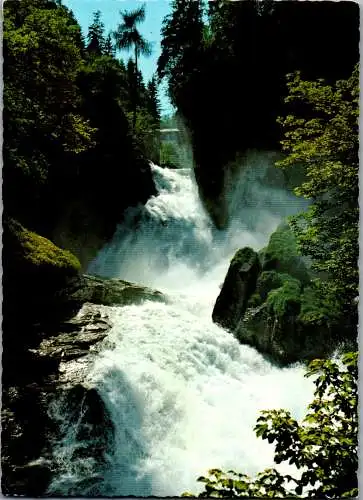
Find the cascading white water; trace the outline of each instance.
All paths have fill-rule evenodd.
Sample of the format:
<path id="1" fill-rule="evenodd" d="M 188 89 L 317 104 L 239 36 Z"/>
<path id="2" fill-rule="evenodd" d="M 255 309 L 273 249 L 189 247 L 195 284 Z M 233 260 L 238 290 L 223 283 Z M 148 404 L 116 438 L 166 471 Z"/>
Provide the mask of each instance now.
<path id="1" fill-rule="evenodd" d="M 210 468 L 232 469 L 251 474 L 273 465 L 273 446 L 255 437 L 254 428 L 260 409 L 287 408 L 297 418 L 301 418 L 312 395 L 312 383 L 303 377 L 304 369 L 299 365 L 282 369 L 273 366 L 251 347 L 240 345 L 232 335 L 211 322 L 212 309 L 232 256 L 237 248 L 247 245 L 259 250 L 279 222 L 279 217 L 262 210 L 253 214 L 253 223 L 234 216 L 232 226 L 226 231 L 215 231 L 200 203 L 191 170 L 169 170 L 153 165 L 154 177 L 160 193 L 144 206 L 129 210 L 124 223 L 117 231 L 112 241 L 90 267 L 89 272 L 134 281 L 157 288 L 168 295 L 168 303 L 146 302 L 140 305 L 106 308 L 114 323 L 105 348 L 97 357 L 86 382 L 98 390 L 111 416 L 115 429 L 115 441 L 103 479 L 97 490 L 98 495 L 177 496 L 187 490 L 197 493 L 202 488 L 195 480 Z M 73 464 L 74 474 L 57 478 L 51 488 L 52 493 L 68 494 L 77 478 L 77 464 Z M 54 452 L 64 458 L 64 446 L 70 446 L 69 437 Z M 281 198 L 284 207 L 287 199 Z"/>

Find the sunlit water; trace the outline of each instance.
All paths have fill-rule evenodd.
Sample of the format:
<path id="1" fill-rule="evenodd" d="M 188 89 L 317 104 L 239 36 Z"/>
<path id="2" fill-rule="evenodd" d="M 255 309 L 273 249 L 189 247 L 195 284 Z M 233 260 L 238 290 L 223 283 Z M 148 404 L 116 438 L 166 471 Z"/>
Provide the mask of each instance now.
<path id="1" fill-rule="evenodd" d="M 98 354 L 84 383 L 96 387 L 107 407 L 116 430 L 114 447 L 109 452 L 108 465 L 101 473 L 92 469 L 92 461 L 86 466 L 70 460 L 73 433 L 71 428 L 65 439 L 54 448 L 55 460 L 62 461 L 63 469 L 52 483 L 50 492 L 67 495 L 75 491 L 79 494 L 154 496 L 178 496 L 184 491 L 200 492 L 202 487 L 195 480 L 211 468 L 233 469 L 251 474 L 273 465 L 273 446 L 255 436 L 253 429 L 260 409 L 287 408 L 297 419 L 302 417 L 312 393 L 311 382 L 303 377 L 304 369 L 299 365 L 283 369 L 275 368 L 251 347 L 240 345 L 231 334 L 212 323 L 211 313 L 232 256 L 239 247 L 248 246 L 258 249 L 266 244 L 269 236 L 280 221 L 278 203 L 280 199 L 281 214 L 285 215 L 289 203 L 293 212 L 294 200 L 281 191 L 265 191 L 259 198 L 258 209 L 249 208 L 243 213 L 240 204 L 229 229 L 221 232 L 214 229 L 200 202 L 190 170 L 167 170 L 154 165 L 152 170 L 160 193 L 143 207 L 130 209 L 123 225 L 118 228 L 112 241 L 91 265 L 88 272 L 134 281 L 159 289 L 167 295 L 168 303 L 145 302 L 141 305 L 104 308 L 113 320 L 114 325 L 103 350 Z M 102 474 L 96 489 L 77 491 L 77 484 L 89 474 Z M 263 196 L 275 197 L 275 211 L 263 210 Z M 254 186 L 257 197 L 263 192 Z"/>

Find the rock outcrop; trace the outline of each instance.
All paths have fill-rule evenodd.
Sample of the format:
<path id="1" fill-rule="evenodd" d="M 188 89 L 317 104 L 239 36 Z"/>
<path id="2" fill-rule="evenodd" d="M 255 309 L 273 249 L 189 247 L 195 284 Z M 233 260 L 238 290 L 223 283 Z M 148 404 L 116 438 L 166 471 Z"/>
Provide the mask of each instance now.
<path id="1" fill-rule="evenodd" d="M 77 370 L 68 370 L 68 364 L 85 356 L 106 336 L 111 327 L 111 323 L 102 308 L 89 304 L 84 306 L 75 318 L 53 326 L 53 330 L 45 330 L 39 325 L 33 331 L 40 340 L 39 345 L 30 348 L 23 344 L 18 350 L 16 358 L 9 359 L 7 350 L 3 352 L 3 362 L 2 413 L 2 490 L 4 494 L 34 496 L 44 494 L 52 478 L 54 471 L 54 465 L 52 461 L 51 443 L 59 437 L 59 428 L 49 414 L 49 407 L 55 399 L 66 398 L 68 393 L 77 389 L 79 405 L 90 389 L 82 385 L 87 363 L 80 363 Z M 103 418 L 108 419 L 100 400 L 92 404 L 92 412 L 103 412 Z"/>
<path id="2" fill-rule="evenodd" d="M 4 298 L 3 307 L 2 405 L 2 492 L 6 495 L 17 495 L 34 496 L 44 495 L 58 467 L 52 456 L 52 443 L 62 438 L 62 428 L 49 412 L 55 401 L 64 401 L 67 413 L 79 415 L 82 407 L 82 424 L 79 431 L 90 435 L 77 453 L 97 458 L 101 464 L 112 439 L 112 425 L 103 402 L 95 389 L 85 385 L 85 376 L 94 354 L 104 343 L 112 325 L 105 306 L 138 303 L 144 300 L 166 300 L 160 292 L 121 280 L 109 280 L 81 274 L 79 262 L 72 254 L 57 247 L 47 239 L 27 230 L 15 221 L 8 221 L 4 224 L 3 281 Z M 97 479 L 90 483 L 84 490 L 97 493 Z"/>
<path id="3" fill-rule="evenodd" d="M 257 279 L 260 269 L 260 264 L 258 254 L 248 246 L 237 251 L 237 252 L 232 260 L 220 293 L 217 299 L 212 315 L 213 321 L 225 328 L 235 330 L 244 314 L 247 306 L 248 300 L 255 289 Z"/>
<path id="4" fill-rule="evenodd" d="M 238 251 L 232 261 L 219 296 L 215 305 L 212 317 L 214 321 L 230 331 L 243 343 L 253 346 L 279 364 L 285 365 L 293 362 L 325 356 L 334 349 L 335 343 L 334 305 L 324 301 L 311 284 L 312 275 L 303 259 L 298 253 L 294 235 L 286 224 L 282 224 L 271 236 L 268 246 L 257 255 L 253 250 L 246 248 Z"/>
<path id="5" fill-rule="evenodd" d="M 77 297 L 81 298 L 83 302 L 90 302 L 96 304 L 109 305 L 107 306 L 136 304 L 146 300 L 158 301 L 165 302 L 166 298 L 162 293 L 144 286 L 118 279 L 106 279 L 101 277 L 88 275 L 82 275 L 82 285 L 77 293 Z"/>

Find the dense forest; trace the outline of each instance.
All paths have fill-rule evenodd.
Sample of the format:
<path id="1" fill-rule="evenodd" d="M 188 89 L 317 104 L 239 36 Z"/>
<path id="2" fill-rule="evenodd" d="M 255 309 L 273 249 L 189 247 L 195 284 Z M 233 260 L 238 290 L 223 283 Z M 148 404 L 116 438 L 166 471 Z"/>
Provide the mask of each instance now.
<path id="1" fill-rule="evenodd" d="M 116 453 L 109 448 L 117 425 L 109 411 L 97 390 L 70 375 L 66 389 L 59 374 L 59 364 L 89 356 L 89 349 L 110 334 L 112 313 L 104 313 L 108 306 L 138 305 L 140 311 L 154 301 L 161 304 L 158 313 L 168 327 L 155 323 L 147 311 L 147 321 L 136 322 L 142 341 L 132 344 L 132 356 L 140 347 L 142 363 L 153 373 L 148 362 L 166 361 L 172 368 L 164 343 L 156 357 L 145 351 L 149 337 L 187 331 L 173 320 L 186 321 L 195 348 L 211 352 L 200 387 L 220 369 L 212 337 L 219 334 L 216 325 L 227 331 L 235 344 L 227 344 L 221 380 L 229 380 L 228 364 L 235 363 L 226 351 L 239 352 L 236 345 L 250 345 L 265 356 L 250 369 L 288 368 L 298 361 L 308 365 L 306 376 L 315 379 L 314 399 L 301 423 L 284 410 L 263 411 L 255 427 L 256 436 L 275 444 L 274 464 L 288 461 L 303 473 L 295 477 L 272 468 L 251 477 L 241 472 L 212 469 L 197 480 L 205 485 L 200 497 L 293 497 L 336 498 L 357 496 L 357 373 L 359 173 L 359 6 L 352 2 L 238 1 L 173 0 L 161 28 L 161 52 L 153 78 L 145 83 L 140 67 L 140 55 L 150 56 L 151 46 L 137 28 L 145 20 L 146 6 L 120 12 L 116 31 L 106 32 L 101 11 L 97 10 L 85 36 L 73 12 L 57 0 L 9 0 L 4 3 L 3 258 L 4 273 L 2 458 L 5 474 L 2 479 L 4 493 L 43 495 L 60 472 L 52 447 L 61 433 L 48 413 L 48 402 L 68 397 L 71 418 L 78 418 L 79 404 L 88 406 L 79 432 L 91 437 L 81 452 L 81 459 L 93 458 L 95 441 L 100 471 Z M 230 250 L 229 188 L 246 164 L 249 152 L 271 153 L 278 159 L 272 168 L 293 181 L 278 188 L 306 200 L 306 210 L 282 220 L 264 248 L 240 247 L 227 262 L 229 267 L 208 324 L 203 316 L 188 316 L 197 309 L 190 287 L 184 284 L 194 272 L 201 287 L 210 266 L 198 244 L 210 234 L 208 253 L 223 247 L 223 259 Z M 117 227 L 121 243 L 117 259 L 131 252 L 132 268 L 143 268 L 177 281 L 184 295 L 174 298 L 151 288 L 112 277 L 85 275 L 89 263 L 114 235 Z M 162 118 L 159 94 L 160 83 L 166 84 L 175 115 Z M 103 484 L 98 469 L 94 485 L 80 492 L 101 495 Z M 145 234 L 150 234 L 158 260 L 148 259 Z M 110 377 L 124 382 L 124 366 L 116 366 Z M 174 410 L 166 384 L 166 402 L 159 414 Z M 120 226 L 129 207 L 136 207 L 127 227 Z M 175 133 L 180 139 L 162 142 L 162 131 Z M 208 335 L 192 330 L 201 317 Z M 157 398 L 162 400 L 162 381 L 156 380 Z M 133 50 L 131 59 L 123 59 L 124 49 Z M 205 211 L 194 193 L 195 180 Z M 175 342 L 178 364 L 184 359 Z M 157 178 L 165 198 L 157 195 Z M 123 324 L 121 335 L 135 326 Z M 75 319 L 86 303 L 89 310 Z M 155 207 L 145 209 L 151 197 Z M 36 461 L 46 455 L 49 464 Z M 81 486 L 91 479 L 80 476 Z M 195 377 L 203 363 L 198 359 Z M 21 363 L 25 375 L 16 370 Z"/>
<path id="2" fill-rule="evenodd" d="M 218 199 L 219 205 L 223 205 L 223 172 L 229 162 L 235 159 L 237 154 L 252 148 L 263 150 L 279 149 L 282 132 L 276 117 L 287 113 L 284 97 L 287 92 L 285 75 L 300 70 L 303 79 L 312 80 L 323 78 L 330 84 L 339 79 L 348 78 L 359 59 L 359 6 L 352 2 L 301 2 L 247 1 L 237 2 L 219 1 L 213 2 L 173 0 L 171 13 L 164 21 L 162 29 L 162 52 L 158 62 L 158 77 L 167 79 L 171 100 L 185 121 L 191 133 L 197 179 L 203 196 L 217 225 L 222 228 L 226 223 L 226 213 L 219 207 L 218 214 L 208 203 L 209 199 Z M 291 110 L 298 111 L 296 102 Z"/>
<path id="3" fill-rule="evenodd" d="M 147 159 L 159 160 L 159 144 L 158 135 L 160 115 L 155 78 L 145 84 L 134 60 L 124 61 L 116 56 L 116 44 L 122 49 L 122 36 L 129 28 L 120 20 L 120 33 L 118 38 L 105 32 L 100 11 L 95 12 L 93 21 L 85 38 L 71 11 L 56 0 L 25 0 L 20 3 L 9 0 L 4 7 L 4 197 L 5 214 L 45 236 L 60 240 L 58 224 L 65 219 L 65 225 L 76 235 L 84 231 L 86 226 L 93 223 L 93 229 L 103 241 L 113 235 L 116 222 L 120 221 L 125 208 L 140 201 L 144 203 L 155 190 Z M 78 255 L 80 249 L 65 240 Z"/>

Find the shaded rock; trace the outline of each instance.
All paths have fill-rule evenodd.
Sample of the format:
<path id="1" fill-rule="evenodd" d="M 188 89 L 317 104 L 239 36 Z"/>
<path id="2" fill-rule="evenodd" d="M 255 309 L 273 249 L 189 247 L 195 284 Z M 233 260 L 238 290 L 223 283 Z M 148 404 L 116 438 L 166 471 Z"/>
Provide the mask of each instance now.
<path id="1" fill-rule="evenodd" d="M 258 254 L 250 248 L 246 247 L 237 251 L 231 262 L 220 293 L 215 304 L 212 316 L 213 321 L 228 329 L 233 330 L 237 327 L 247 307 L 248 300 L 255 289 L 258 275 L 260 271 L 260 264 Z"/>
<path id="2" fill-rule="evenodd" d="M 92 491 L 96 495 L 100 493 L 98 486 L 103 480 L 102 472 L 108 464 L 108 457 L 112 452 L 114 445 L 114 426 L 106 406 L 96 388 L 88 387 L 83 384 L 74 384 L 68 387 L 61 388 L 54 399 L 50 408 L 50 413 L 58 424 L 58 432 L 53 436 L 52 451 L 53 470 L 58 479 L 48 487 L 47 494 L 59 494 L 59 487 L 62 494 L 68 496 L 85 496 Z M 69 452 L 66 457 L 62 449 L 62 441 L 69 442 L 71 436 L 72 447 L 66 448 Z M 67 482 L 69 475 L 77 479 Z M 78 466 L 81 461 L 82 467 Z"/>
<path id="3" fill-rule="evenodd" d="M 27 496 L 40 496 L 45 492 L 52 478 L 52 472 L 49 465 L 46 465 L 40 460 L 33 462 L 21 467 L 17 467 L 14 472 L 13 481 L 13 486 L 17 495 Z"/>
<path id="4" fill-rule="evenodd" d="M 77 360 L 82 359 L 105 337 L 112 326 L 102 307 L 86 303 L 75 318 L 57 324 L 48 325 L 33 332 L 33 339 L 38 339 L 39 345 L 29 348 L 22 346 L 16 351 L 12 351 L 16 356 L 9 356 L 8 350 L 3 355 L 2 426 L 2 490 L 4 494 L 34 496 L 44 494 L 54 473 L 51 455 L 51 444 L 59 434 L 59 427 L 48 412 L 49 408 L 63 392 L 67 393 L 84 379 L 87 367 L 91 361 L 82 364 Z M 95 394 L 87 396 L 95 420 L 100 419 L 97 407 L 101 405 Z M 83 370 L 78 369 L 68 368 L 69 363 L 79 363 Z M 42 460 L 50 460 L 52 466 L 49 468 Z M 83 388 L 83 395 L 90 390 Z"/>
<path id="5" fill-rule="evenodd" d="M 38 355 L 42 356 L 46 359 L 50 358 L 65 361 L 81 357 L 87 355 L 91 346 L 103 340 L 112 326 L 105 314 L 101 314 L 97 307 L 86 304 L 75 318 L 59 324 L 57 334 L 43 339 L 36 351 Z"/>
<path id="6" fill-rule="evenodd" d="M 3 493 L 7 495 L 23 495 L 30 496 L 42 495 L 49 483 L 51 476 L 48 464 L 41 462 L 46 451 L 51 434 L 55 429 L 54 424 L 47 414 L 48 406 L 52 396 L 53 388 L 49 385 L 40 385 L 34 382 L 23 386 L 3 388 L 2 395 L 2 476 L 1 481 Z"/>
<path id="7" fill-rule="evenodd" d="M 57 247 L 50 241 L 26 229 L 14 220 L 4 220 L 3 247 L 3 288 L 4 292 L 3 313 L 3 334 L 4 350 L 19 349 L 19 345 L 28 346 L 32 343 L 33 326 L 40 322 L 53 322 L 70 317 L 78 311 L 82 304 L 72 296 L 81 284 L 79 275 L 80 265 L 77 259 L 71 253 Z"/>

